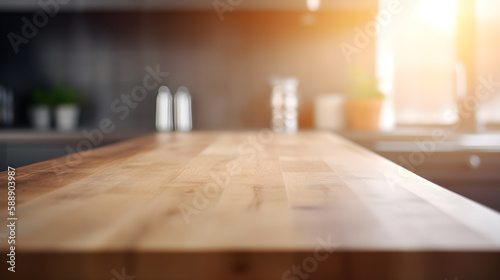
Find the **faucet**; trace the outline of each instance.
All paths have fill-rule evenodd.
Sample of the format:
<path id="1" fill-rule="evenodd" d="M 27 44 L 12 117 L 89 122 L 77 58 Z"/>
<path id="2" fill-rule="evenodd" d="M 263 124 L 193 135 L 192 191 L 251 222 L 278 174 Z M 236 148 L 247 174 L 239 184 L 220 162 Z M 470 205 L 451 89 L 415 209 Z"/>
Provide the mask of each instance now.
<path id="1" fill-rule="evenodd" d="M 457 61 L 455 66 L 456 82 L 456 98 L 458 114 L 458 119 L 456 124 L 459 131 L 465 133 L 475 133 L 478 131 L 477 122 L 477 100 L 474 100 L 474 104 L 470 104 L 469 98 L 475 96 L 475 92 L 471 91 L 469 94 L 469 90 L 467 80 L 467 73 L 465 64 L 461 61 Z"/>

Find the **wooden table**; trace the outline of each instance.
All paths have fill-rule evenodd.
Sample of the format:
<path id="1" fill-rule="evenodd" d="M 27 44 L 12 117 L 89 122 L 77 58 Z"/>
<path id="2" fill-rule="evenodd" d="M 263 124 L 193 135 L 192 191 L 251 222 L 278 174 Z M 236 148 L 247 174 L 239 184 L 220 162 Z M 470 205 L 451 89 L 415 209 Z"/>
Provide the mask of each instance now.
<path id="1" fill-rule="evenodd" d="M 1 279 L 133 279 L 187 279 L 500 279 L 500 215 L 474 202 L 433 184 L 366 150 L 331 133 L 304 132 L 294 135 L 275 134 L 268 130 L 250 132 L 216 132 L 160 133 L 16 169 L 16 273 L 9 272 L 5 263 L 6 239 L 1 239 L 2 257 Z M 7 217 L 7 172 L 2 172 L 1 177 L 1 220 L 5 223 Z"/>

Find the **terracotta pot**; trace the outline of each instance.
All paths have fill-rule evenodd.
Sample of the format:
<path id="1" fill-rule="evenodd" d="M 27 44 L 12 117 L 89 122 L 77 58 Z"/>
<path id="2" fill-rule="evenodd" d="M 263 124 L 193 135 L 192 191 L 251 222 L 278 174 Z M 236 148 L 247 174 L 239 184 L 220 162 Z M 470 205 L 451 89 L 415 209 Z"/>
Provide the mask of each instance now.
<path id="1" fill-rule="evenodd" d="M 383 99 L 349 99 L 346 103 L 346 110 L 348 125 L 349 129 L 358 130 L 371 131 L 380 130 L 380 123 L 382 107 L 383 103 Z"/>

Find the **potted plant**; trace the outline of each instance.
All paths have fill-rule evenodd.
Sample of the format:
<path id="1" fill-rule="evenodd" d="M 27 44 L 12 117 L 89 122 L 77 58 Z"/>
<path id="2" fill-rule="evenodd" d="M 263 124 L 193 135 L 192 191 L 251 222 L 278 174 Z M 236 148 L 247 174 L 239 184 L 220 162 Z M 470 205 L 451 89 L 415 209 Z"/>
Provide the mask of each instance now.
<path id="1" fill-rule="evenodd" d="M 54 104 L 56 128 L 61 131 L 74 131 L 78 127 L 78 123 L 80 112 L 80 105 L 79 107 L 80 100 L 78 95 L 74 89 L 66 87 L 60 86 L 56 86 L 52 88 L 52 93 L 54 97 Z"/>
<path id="2" fill-rule="evenodd" d="M 378 82 L 376 78 L 363 69 L 357 69 L 352 73 L 346 106 L 346 116 L 348 124 L 348 127 L 354 130 L 360 130 L 369 131 L 380 130 L 380 123 L 383 103 L 385 96 L 378 88 Z"/>
<path id="3" fill-rule="evenodd" d="M 50 108 L 52 104 L 53 100 L 50 92 L 43 90 L 38 88 L 33 91 L 31 95 L 31 102 L 30 115 L 32 123 L 35 129 L 44 130 L 49 130 L 51 122 L 50 113 Z"/>

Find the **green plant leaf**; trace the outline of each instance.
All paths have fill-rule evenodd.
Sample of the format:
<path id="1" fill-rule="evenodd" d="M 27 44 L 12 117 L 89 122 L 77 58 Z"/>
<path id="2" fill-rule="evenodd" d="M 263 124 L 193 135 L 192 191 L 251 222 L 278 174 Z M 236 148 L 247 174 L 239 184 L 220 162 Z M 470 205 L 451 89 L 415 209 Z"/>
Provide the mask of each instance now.
<path id="1" fill-rule="evenodd" d="M 351 72 L 349 89 L 348 93 L 348 97 L 354 99 L 382 99 L 386 97 L 378 88 L 378 82 L 376 78 L 365 69 L 360 67 L 357 67 Z"/>
<path id="2" fill-rule="evenodd" d="M 31 95 L 31 104 L 36 105 L 40 105 L 51 106 L 53 103 L 53 97 L 49 91 L 43 90 L 39 88 L 38 88 L 34 90 Z"/>

